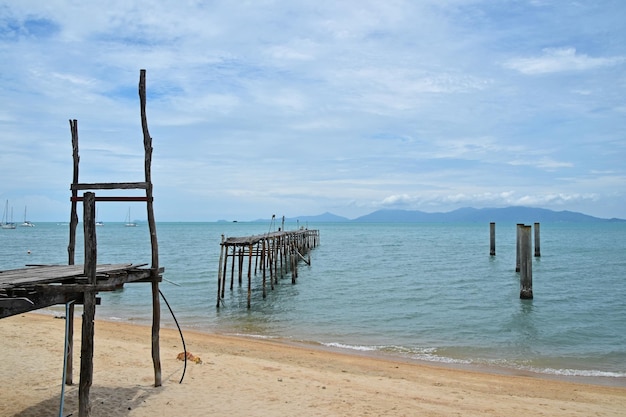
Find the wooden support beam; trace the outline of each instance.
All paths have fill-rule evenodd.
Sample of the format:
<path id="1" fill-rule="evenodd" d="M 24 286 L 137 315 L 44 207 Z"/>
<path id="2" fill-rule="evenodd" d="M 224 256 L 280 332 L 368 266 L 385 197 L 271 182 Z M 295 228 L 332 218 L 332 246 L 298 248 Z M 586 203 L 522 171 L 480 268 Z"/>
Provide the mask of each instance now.
<path id="1" fill-rule="evenodd" d="M 147 204 L 147 214 L 151 240 L 152 270 L 153 275 L 152 288 L 153 320 L 152 321 L 152 354 L 154 373 L 155 387 L 161 386 L 162 384 L 159 340 L 160 324 L 160 301 L 158 271 L 159 269 L 159 260 L 157 234 L 153 206 L 153 193 L 151 177 L 152 141 L 148 128 L 146 112 L 146 70 L 141 68 L 138 89 L 140 101 L 140 106 L 141 122 L 144 142 L 145 158 L 144 162 Z"/>
<path id="2" fill-rule="evenodd" d="M 73 350 L 74 316 L 74 303 L 72 303 L 68 310 L 68 317 L 65 319 L 71 321 L 67 327 L 68 348 L 65 353 L 66 357 L 66 371 L 65 384 L 69 385 L 73 385 L 73 358 L 72 354 Z M 68 265 L 74 265 L 75 261 L 75 250 L 76 228 L 78 223 L 77 210 L 77 201 L 72 200 L 71 207 L 69 229 L 68 258 Z M 70 125 L 73 154 L 73 173 L 72 184 L 77 183 L 79 179 L 79 163 L 78 140 L 78 124 L 76 119 L 69 120 Z M 76 198 L 78 194 L 76 190 L 72 190 L 72 198 Z"/>
<path id="3" fill-rule="evenodd" d="M 35 305 L 29 298 L 23 297 L 17 297 L 15 298 L 0 298 L 0 309 L 15 309 L 28 308 Z"/>
<path id="4" fill-rule="evenodd" d="M 91 408 L 90 401 L 90 390 L 93 378 L 94 329 L 94 324 L 96 305 L 96 291 L 88 291 L 84 293 L 84 300 L 81 343 L 81 361 L 79 391 L 79 417 L 89 417 Z M 88 278 L 89 284 L 95 287 L 97 280 L 96 276 L 97 258 L 97 248 L 95 218 L 95 194 L 90 192 L 84 193 L 83 210 L 83 218 L 85 254 L 84 273 Z"/>
<path id="5" fill-rule="evenodd" d="M 149 188 L 149 183 L 145 182 L 116 182 L 114 183 L 72 183 L 70 189 L 73 191 L 101 190 L 124 189 L 143 189 L 145 190 Z"/>
<path id="6" fill-rule="evenodd" d="M 143 196 L 119 196 L 115 197 L 107 196 L 102 196 L 100 197 L 95 197 L 95 201 L 100 202 L 151 202 L 152 198 L 147 197 Z M 83 201 L 83 197 L 71 197 L 70 201 L 75 202 L 79 202 Z"/>
<path id="7" fill-rule="evenodd" d="M 217 302 L 216 307 L 219 308 L 220 306 L 221 294 L 222 288 L 223 274 L 223 270 L 222 263 L 224 259 L 224 243 L 225 237 L 222 233 L 221 237 L 220 254 L 218 264 L 218 279 L 217 298 Z"/>

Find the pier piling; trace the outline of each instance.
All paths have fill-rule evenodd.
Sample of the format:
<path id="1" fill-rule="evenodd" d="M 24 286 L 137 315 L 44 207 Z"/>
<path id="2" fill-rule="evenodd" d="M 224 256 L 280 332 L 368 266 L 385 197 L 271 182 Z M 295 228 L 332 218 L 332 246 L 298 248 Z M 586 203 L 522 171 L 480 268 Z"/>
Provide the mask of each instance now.
<path id="1" fill-rule="evenodd" d="M 540 245 L 540 223 L 536 222 L 534 224 L 534 255 L 535 257 L 539 257 L 541 256 Z"/>
<path id="2" fill-rule="evenodd" d="M 520 233 L 520 289 L 520 299 L 533 299 L 532 282 L 532 267 L 531 246 L 531 226 L 522 225 L 522 227 L 518 229 Z"/>
<path id="3" fill-rule="evenodd" d="M 521 256 L 520 252 L 521 250 L 521 235 L 522 231 L 521 231 L 524 226 L 524 224 L 522 223 L 518 223 L 516 227 L 516 263 L 515 272 L 520 272 L 520 268 Z"/>
<path id="4" fill-rule="evenodd" d="M 495 234 L 495 226 L 496 226 L 495 222 L 491 222 L 490 225 L 490 256 L 495 256 L 496 254 Z"/>

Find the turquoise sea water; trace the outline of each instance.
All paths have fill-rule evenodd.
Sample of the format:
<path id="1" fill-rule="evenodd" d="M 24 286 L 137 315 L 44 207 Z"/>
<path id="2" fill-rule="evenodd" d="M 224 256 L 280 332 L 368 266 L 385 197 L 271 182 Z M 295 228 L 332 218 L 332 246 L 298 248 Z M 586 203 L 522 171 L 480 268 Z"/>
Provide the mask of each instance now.
<path id="1" fill-rule="evenodd" d="M 519 276 L 515 271 L 515 224 L 496 224 L 496 257 L 489 256 L 489 224 L 382 224 L 330 223 L 308 224 L 309 228 L 320 230 L 321 244 L 310 252 L 311 266 L 300 263 L 298 282 L 293 286 L 289 275 L 263 300 L 260 275 L 253 280 L 252 308 L 246 309 L 247 287 L 227 289 L 223 306 L 217 309 L 217 276 L 220 236 L 243 236 L 270 232 L 268 223 L 158 223 L 160 265 L 166 268 L 161 288 L 183 329 L 286 339 L 347 350 L 366 351 L 464 366 L 488 366 L 516 372 L 535 372 L 579 378 L 609 379 L 611 384 L 626 385 L 626 223 L 541 223 L 541 257 L 533 259 L 533 300 L 519 300 Z M 68 225 L 47 223 L 28 228 L 0 231 L 0 271 L 30 264 L 67 263 Z M 97 228 L 99 263 L 150 263 L 150 249 L 147 223 L 131 229 L 117 223 Z M 103 304 L 97 308 L 97 319 L 129 321 L 141 324 L 151 323 L 150 285 L 130 284 L 120 291 L 101 294 Z M 175 326 L 163 302 L 162 318 L 165 326 Z M 82 263 L 82 249 L 78 244 L 76 262 Z M 285 227 L 294 230 L 296 223 Z"/>

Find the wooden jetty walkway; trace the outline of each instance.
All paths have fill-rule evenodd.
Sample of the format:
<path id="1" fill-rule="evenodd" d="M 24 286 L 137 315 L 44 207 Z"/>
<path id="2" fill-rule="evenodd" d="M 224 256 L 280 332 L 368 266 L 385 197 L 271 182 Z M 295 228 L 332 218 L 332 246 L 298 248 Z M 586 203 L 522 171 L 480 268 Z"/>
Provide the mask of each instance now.
<path id="1" fill-rule="evenodd" d="M 60 304 L 72 303 L 83 304 L 83 294 L 87 291 L 112 291 L 127 283 L 136 282 L 151 282 L 152 270 L 144 268 L 146 264 L 139 265 L 131 264 L 102 264 L 96 266 L 96 284 L 92 286 L 84 272 L 84 265 L 34 265 L 19 269 L 0 271 L 0 319 Z"/>
<path id="2" fill-rule="evenodd" d="M 231 261 L 231 274 L 230 289 L 233 290 L 236 263 L 237 263 L 238 281 L 241 287 L 246 256 L 248 263 L 247 275 L 248 283 L 247 308 L 251 307 L 251 299 L 253 267 L 252 263 L 254 257 L 254 276 L 259 270 L 262 274 L 262 284 L 263 298 L 266 298 L 266 283 L 268 275 L 272 291 L 280 276 L 280 279 L 291 270 L 292 283 L 296 283 L 298 261 L 302 260 L 310 265 L 310 256 L 307 260 L 304 255 L 319 244 L 319 231 L 302 228 L 297 230 L 270 232 L 266 234 L 243 237 L 232 237 L 226 238 L 222 235 L 218 272 L 217 309 L 224 297 L 229 257 Z"/>
<path id="3" fill-rule="evenodd" d="M 137 282 L 150 283 L 152 288 L 152 358 L 154 370 L 154 384 L 156 388 L 162 384 L 159 340 L 160 318 L 160 292 L 159 287 L 164 269 L 159 264 L 156 224 L 154 216 L 151 173 L 152 153 L 152 140 L 148 130 L 146 112 L 145 70 L 140 70 L 139 91 L 141 118 L 145 155 L 144 163 L 145 181 L 117 183 L 79 183 L 78 125 L 76 120 L 70 120 L 73 154 L 73 180 L 71 184 L 71 204 L 68 252 L 68 265 L 41 265 L 0 272 L 0 319 L 58 304 L 66 304 L 66 345 L 64 361 L 64 384 L 72 385 L 72 371 L 74 319 L 74 305 L 83 304 L 80 362 L 80 378 L 78 394 L 78 417 L 89 417 L 91 410 L 89 396 L 93 377 L 94 323 L 98 292 L 113 290 L 126 283 Z M 96 219 L 96 202 L 142 202 L 146 203 L 151 249 L 151 265 L 143 264 L 97 264 Z M 77 204 L 83 202 L 84 265 L 75 265 L 76 229 L 78 225 Z M 93 190 L 125 190 L 130 189 L 143 190 L 144 195 L 132 197 L 96 196 Z M 59 415 L 63 413 L 63 390 Z M 84 191 L 82 196 L 77 195 L 79 191 Z"/>

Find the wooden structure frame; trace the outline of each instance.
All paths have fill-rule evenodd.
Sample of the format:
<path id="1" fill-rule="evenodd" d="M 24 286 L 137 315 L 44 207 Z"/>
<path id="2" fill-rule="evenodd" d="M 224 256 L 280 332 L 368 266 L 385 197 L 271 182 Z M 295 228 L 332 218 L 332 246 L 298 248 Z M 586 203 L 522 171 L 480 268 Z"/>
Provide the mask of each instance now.
<path id="1" fill-rule="evenodd" d="M 88 417 L 90 413 L 89 395 L 93 376 L 94 320 L 98 292 L 115 290 L 119 285 L 132 282 L 150 282 L 152 286 L 153 316 L 152 329 L 152 356 L 155 376 L 154 385 L 158 387 L 162 384 L 159 341 L 160 319 L 160 298 L 159 285 L 164 269 L 159 266 L 157 235 L 154 214 L 151 175 L 152 141 L 148 131 L 146 114 L 145 69 L 140 71 L 139 91 L 145 156 L 145 181 L 122 183 L 79 183 L 78 126 L 76 120 L 70 120 L 74 167 L 71 188 L 71 208 L 68 251 L 68 265 L 42 265 L 7 271 L 0 271 L 0 319 L 58 304 L 67 304 L 66 327 L 68 347 L 65 353 L 65 384 L 72 384 L 73 326 L 75 304 L 83 304 L 79 393 L 79 417 Z M 97 201 L 135 201 L 146 202 L 151 242 L 152 256 L 150 268 L 135 264 L 98 265 L 95 217 Z M 84 265 L 75 265 L 76 230 L 78 223 L 77 202 L 83 202 L 84 252 Z M 95 193 L 86 190 L 110 190 L 115 189 L 142 189 L 146 195 L 137 197 L 96 197 Z M 82 196 L 78 196 L 78 191 L 86 191 Z"/>

